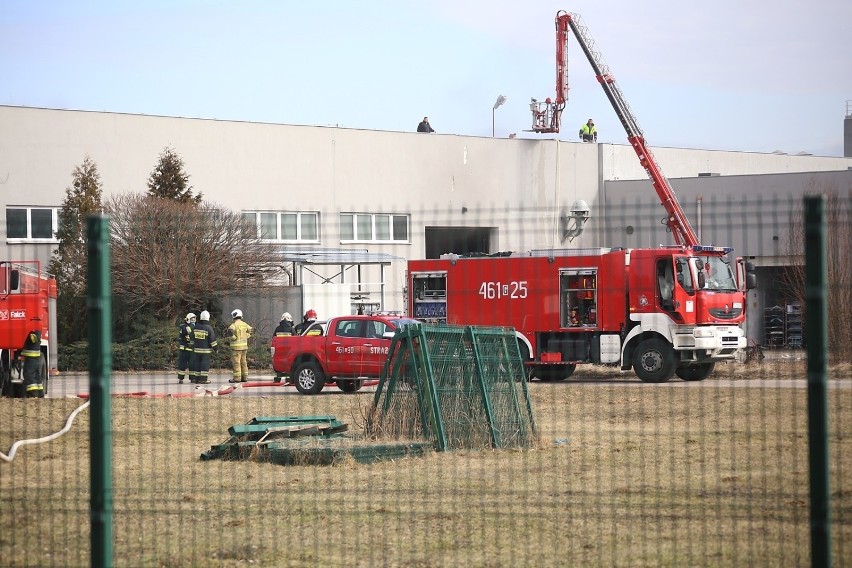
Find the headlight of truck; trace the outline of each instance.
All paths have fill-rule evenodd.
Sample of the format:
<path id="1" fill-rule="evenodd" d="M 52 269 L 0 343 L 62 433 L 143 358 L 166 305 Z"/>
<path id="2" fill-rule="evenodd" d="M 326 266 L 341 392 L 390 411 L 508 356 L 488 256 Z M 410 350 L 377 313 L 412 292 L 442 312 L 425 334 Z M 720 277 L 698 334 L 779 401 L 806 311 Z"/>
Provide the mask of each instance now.
<path id="1" fill-rule="evenodd" d="M 693 331 L 694 337 L 699 338 L 705 338 L 714 336 L 714 331 L 712 328 L 704 327 L 696 327 Z"/>
<path id="2" fill-rule="evenodd" d="M 275 351 L 275 347 L 273 346 L 270 347 L 271 354 L 274 358 Z"/>

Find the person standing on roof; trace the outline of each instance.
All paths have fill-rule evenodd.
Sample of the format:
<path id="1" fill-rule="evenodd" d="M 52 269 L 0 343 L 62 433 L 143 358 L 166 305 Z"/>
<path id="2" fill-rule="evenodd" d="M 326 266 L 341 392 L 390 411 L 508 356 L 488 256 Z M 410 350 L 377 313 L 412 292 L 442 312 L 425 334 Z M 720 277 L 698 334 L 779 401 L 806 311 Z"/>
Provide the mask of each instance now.
<path id="1" fill-rule="evenodd" d="M 435 131 L 430 125 L 428 117 L 424 116 L 423 120 L 419 123 L 417 128 L 417 132 L 422 133 L 434 133 Z"/>
<path id="2" fill-rule="evenodd" d="M 252 334 L 253 328 L 242 319 L 243 315 L 241 309 L 236 309 L 231 312 L 233 323 L 228 327 L 230 345 L 232 353 L 231 359 L 233 370 L 233 378 L 228 381 L 232 383 L 247 382 L 248 374 L 247 355 L 248 345 L 248 341 Z"/>
<path id="3" fill-rule="evenodd" d="M 579 135 L 580 139 L 584 142 L 597 142 L 597 131 L 593 121 L 594 120 L 590 118 L 584 125 L 582 125 L 579 131 Z"/>
<path id="4" fill-rule="evenodd" d="M 281 315 L 281 319 L 278 325 L 273 332 L 274 337 L 283 337 L 292 336 L 294 333 L 294 327 L 292 315 L 288 312 Z M 277 371 L 274 380 L 275 383 L 280 383 L 285 374 Z"/>
<path id="5" fill-rule="evenodd" d="M 301 323 L 296 326 L 294 331 L 296 335 L 301 335 L 317 318 L 317 313 L 314 309 L 310 309 L 306 311 L 306 312 Z"/>
<path id="6" fill-rule="evenodd" d="M 213 350 L 218 349 L 218 343 L 215 332 L 209 322 L 210 318 L 210 314 L 206 309 L 198 315 L 198 321 L 193 328 L 192 339 L 192 354 L 191 359 L 192 363 L 190 374 L 192 382 L 198 384 L 208 384 L 212 381 L 209 380 L 210 357 Z"/>
<path id="7" fill-rule="evenodd" d="M 25 396 L 28 398 L 45 398 L 45 390 L 42 378 L 41 332 L 36 329 L 29 332 L 23 345 L 20 355 L 23 359 L 23 368 L 22 372 L 24 380 L 25 390 Z"/>
<path id="8" fill-rule="evenodd" d="M 196 315 L 190 311 L 185 317 L 184 322 L 180 324 L 178 338 L 178 360 L 177 365 L 178 369 L 177 373 L 179 381 L 179 384 L 183 384 L 185 378 L 189 377 L 191 380 L 191 376 L 189 371 L 191 363 L 192 347 L 192 331 L 196 321 Z"/>

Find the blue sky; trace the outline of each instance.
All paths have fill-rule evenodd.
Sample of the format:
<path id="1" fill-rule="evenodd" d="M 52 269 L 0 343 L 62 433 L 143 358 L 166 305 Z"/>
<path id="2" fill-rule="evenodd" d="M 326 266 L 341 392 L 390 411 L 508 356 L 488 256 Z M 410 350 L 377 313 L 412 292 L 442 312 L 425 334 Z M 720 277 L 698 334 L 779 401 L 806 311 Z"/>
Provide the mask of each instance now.
<path id="1" fill-rule="evenodd" d="M 559 9 L 579 13 L 609 66 L 652 147 L 675 147 L 842 156 L 846 100 L 852 100 L 852 1 L 816 0 L 805 3 L 782 0 L 719 0 L 715 2 L 593 0 L 561 1 L 541 0 L 395 1 L 361 0 L 274 1 L 150 0 L 143 2 L 1 0 L 0 11 L 0 104 L 384 130 L 412 131 L 425 114 L 439 133 L 491 136 L 493 104 L 501 93 L 508 101 L 494 113 L 496 135 L 538 138 L 530 129 L 529 100 L 555 96 L 555 14 Z M 569 101 L 559 139 L 575 140 L 579 125 L 592 116 L 599 128 L 599 142 L 626 143 L 625 134 L 573 37 L 569 38 Z"/>

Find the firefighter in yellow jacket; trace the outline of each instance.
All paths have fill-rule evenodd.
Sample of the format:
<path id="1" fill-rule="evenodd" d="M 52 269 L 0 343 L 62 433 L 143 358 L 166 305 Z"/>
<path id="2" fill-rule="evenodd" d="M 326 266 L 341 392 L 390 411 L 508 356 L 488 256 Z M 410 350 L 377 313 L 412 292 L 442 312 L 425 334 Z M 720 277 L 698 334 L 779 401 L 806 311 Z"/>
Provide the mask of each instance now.
<path id="1" fill-rule="evenodd" d="M 45 388 L 42 379 L 41 331 L 37 330 L 31 330 L 27 336 L 20 354 L 23 359 L 23 374 L 26 393 L 26 397 L 31 397 L 44 398 L 45 394 Z"/>
<path id="2" fill-rule="evenodd" d="M 232 353 L 233 378 L 229 382 L 234 383 L 243 382 L 247 382 L 248 376 L 247 354 L 248 346 L 248 341 L 253 331 L 252 327 L 242 320 L 242 310 L 236 309 L 231 312 L 233 323 L 228 327 L 230 345 Z"/>

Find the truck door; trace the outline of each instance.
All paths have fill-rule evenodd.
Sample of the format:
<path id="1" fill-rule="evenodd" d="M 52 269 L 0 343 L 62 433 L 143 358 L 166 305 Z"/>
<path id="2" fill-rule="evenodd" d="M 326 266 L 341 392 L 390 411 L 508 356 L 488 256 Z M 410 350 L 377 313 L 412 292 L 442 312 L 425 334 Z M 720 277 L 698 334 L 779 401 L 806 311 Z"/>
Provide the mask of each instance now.
<path id="1" fill-rule="evenodd" d="M 365 364 L 363 319 L 342 319 L 338 319 L 333 329 L 329 329 L 329 348 L 326 354 L 328 365 L 328 375 L 339 375 L 351 377 L 366 376 L 364 372 Z"/>
<path id="2" fill-rule="evenodd" d="M 365 333 L 363 341 L 364 355 L 364 376 L 379 377 L 388 355 L 391 340 L 383 337 L 386 332 L 394 332 L 393 328 L 379 320 L 367 320 L 363 328 Z"/>
<path id="3" fill-rule="evenodd" d="M 657 281 L 656 286 L 659 305 L 661 310 L 667 313 L 677 322 L 683 324 L 694 323 L 695 315 L 695 292 L 694 281 L 688 257 L 663 257 L 656 260 L 656 273 Z"/>
<path id="4" fill-rule="evenodd" d="M 684 323 L 694 323 L 692 320 L 695 313 L 695 300 L 696 290 L 695 277 L 693 273 L 693 263 L 691 263 L 689 257 L 681 256 L 675 257 L 675 305 L 681 307 L 685 317 Z"/>

